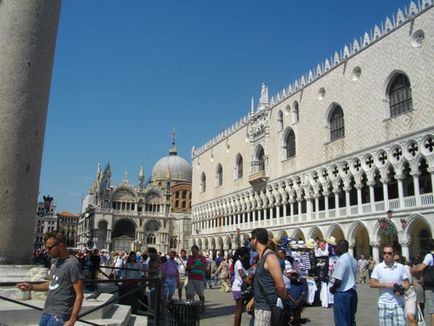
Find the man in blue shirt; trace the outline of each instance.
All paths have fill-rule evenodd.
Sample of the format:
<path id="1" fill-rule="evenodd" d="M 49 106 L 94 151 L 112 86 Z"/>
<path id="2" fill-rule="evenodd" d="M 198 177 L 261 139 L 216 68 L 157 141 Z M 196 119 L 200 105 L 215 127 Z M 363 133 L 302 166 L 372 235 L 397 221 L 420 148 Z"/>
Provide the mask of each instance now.
<path id="1" fill-rule="evenodd" d="M 337 245 L 337 253 L 339 257 L 333 274 L 334 283 L 330 289 L 330 293 L 334 294 L 334 303 L 333 307 L 334 313 L 335 326 L 349 326 L 356 325 L 355 315 L 357 310 L 358 296 L 356 289 L 357 261 L 352 257 L 348 253 L 349 244 L 347 240 L 340 240 Z"/>

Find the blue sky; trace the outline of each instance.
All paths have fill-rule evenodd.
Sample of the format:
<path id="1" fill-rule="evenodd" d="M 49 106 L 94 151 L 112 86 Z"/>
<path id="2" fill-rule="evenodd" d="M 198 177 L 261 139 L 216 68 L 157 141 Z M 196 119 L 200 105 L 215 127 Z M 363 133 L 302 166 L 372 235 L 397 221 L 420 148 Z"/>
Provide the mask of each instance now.
<path id="1" fill-rule="evenodd" d="M 361 1 L 337 0 L 294 1 L 290 0 L 156 0 L 152 1 L 142 0 L 117 1 L 113 0 L 63 0 L 56 49 L 40 183 L 40 197 L 49 194 L 54 197 L 58 209 L 79 212 L 82 198 L 95 178 L 97 164 L 110 161 L 112 169 L 112 184 L 118 185 L 127 169 L 130 181 L 136 183 L 140 164 L 144 165 L 146 178 L 151 175 L 154 164 L 167 153 L 171 144 L 170 131 L 176 128 L 178 154 L 191 162 L 191 146 L 199 147 L 248 113 L 252 96 L 258 101 L 262 81 L 268 86 L 270 97 L 316 66 L 370 29 L 409 4 L 408 0 L 365 0 Z"/>

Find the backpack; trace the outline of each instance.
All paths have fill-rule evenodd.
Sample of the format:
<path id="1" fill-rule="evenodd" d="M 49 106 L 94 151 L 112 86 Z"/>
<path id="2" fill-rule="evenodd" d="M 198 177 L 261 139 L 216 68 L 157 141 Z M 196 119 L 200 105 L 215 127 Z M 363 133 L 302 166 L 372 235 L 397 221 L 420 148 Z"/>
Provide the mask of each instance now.
<path id="1" fill-rule="evenodd" d="M 434 288 L 434 266 L 429 266 L 431 265 L 427 266 L 423 274 L 423 284 L 425 287 Z M 433 263 L 434 261 L 434 254 L 431 254 L 433 259 Z"/>

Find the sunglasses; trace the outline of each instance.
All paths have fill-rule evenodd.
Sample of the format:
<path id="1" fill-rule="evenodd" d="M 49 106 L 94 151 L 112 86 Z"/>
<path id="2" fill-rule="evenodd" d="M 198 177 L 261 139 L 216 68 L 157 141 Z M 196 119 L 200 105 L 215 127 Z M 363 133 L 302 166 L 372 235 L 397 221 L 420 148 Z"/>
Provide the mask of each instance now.
<path id="1" fill-rule="evenodd" d="M 50 251 L 52 249 L 61 243 L 59 242 L 56 243 L 51 246 L 45 246 L 46 250 Z"/>
<path id="2" fill-rule="evenodd" d="M 383 252 L 383 255 L 393 255 L 393 252 Z"/>

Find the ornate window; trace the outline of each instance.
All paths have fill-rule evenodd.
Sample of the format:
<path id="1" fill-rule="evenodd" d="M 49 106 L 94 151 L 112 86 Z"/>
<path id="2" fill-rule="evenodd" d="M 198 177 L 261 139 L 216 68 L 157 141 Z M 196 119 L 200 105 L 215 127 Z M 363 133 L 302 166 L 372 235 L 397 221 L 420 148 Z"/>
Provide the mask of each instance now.
<path id="1" fill-rule="evenodd" d="M 331 113 L 330 120 L 330 140 L 333 141 L 344 137 L 345 135 L 344 118 L 344 114 L 342 108 L 338 105 L 336 105 L 333 109 Z"/>
<path id="2" fill-rule="evenodd" d="M 243 177 L 243 158 L 239 153 L 236 160 L 236 179 L 239 179 Z"/>
<path id="3" fill-rule="evenodd" d="M 283 130 L 283 112 L 280 110 L 278 113 L 277 121 L 277 125 L 278 131 Z"/>
<path id="4" fill-rule="evenodd" d="M 205 173 L 202 173 L 201 177 L 200 178 L 200 192 L 205 192 L 206 190 L 206 177 Z"/>
<path id="5" fill-rule="evenodd" d="M 408 78 L 403 74 L 398 74 L 391 80 L 389 88 L 389 94 L 390 116 L 393 117 L 412 110 L 412 97 L 411 86 Z"/>
<path id="6" fill-rule="evenodd" d="M 266 170 L 265 169 L 265 156 L 263 148 L 260 144 L 256 150 L 255 159 L 256 160 L 252 161 L 252 172 L 255 173 Z"/>
<path id="7" fill-rule="evenodd" d="M 293 130 L 291 128 L 287 133 L 285 137 L 285 142 L 284 144 L 286 151 L 285 159 L 287 159 L 295 156 L 296 154 L 296 149 L 295 134 Z"/>
<path id="8" fill-rule="evenodd" d="M 216 171 L 216 186 L 221 186 L 223 183 L 223 169 L 221 165 L 222 164 L 218 164 Z"/>

